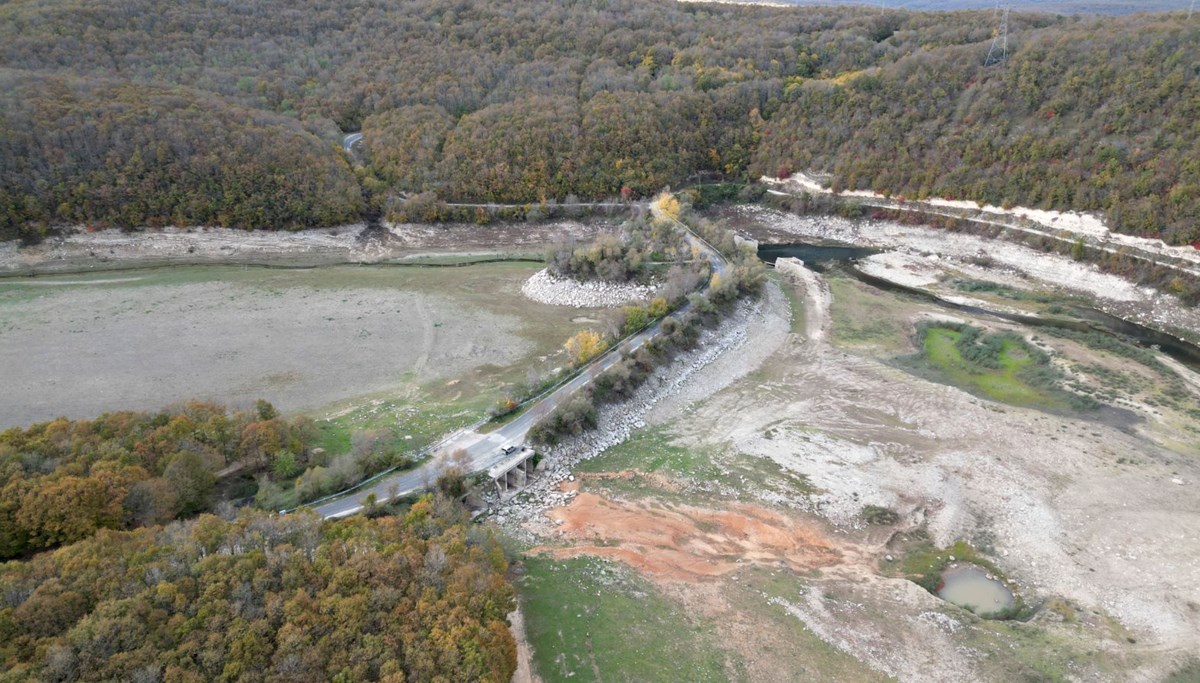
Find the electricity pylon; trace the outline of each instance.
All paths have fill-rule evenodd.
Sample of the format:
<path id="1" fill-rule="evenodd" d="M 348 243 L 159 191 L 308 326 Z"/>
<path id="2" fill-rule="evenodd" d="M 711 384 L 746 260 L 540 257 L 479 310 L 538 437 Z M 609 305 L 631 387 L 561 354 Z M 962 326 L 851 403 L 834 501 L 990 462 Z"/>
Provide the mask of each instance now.
<path id="1" fill-rule="evenodd" d="M 1000 24 L 987 54 L 984 66 L 1006 63 L 1008 52 L 1009 17 L 1011 6 L 1008 2 L 1004 4 L 1002 13 L 1000 13 L 1000 4 L 998 1 L 996 10 L 1000 15 Z"/>

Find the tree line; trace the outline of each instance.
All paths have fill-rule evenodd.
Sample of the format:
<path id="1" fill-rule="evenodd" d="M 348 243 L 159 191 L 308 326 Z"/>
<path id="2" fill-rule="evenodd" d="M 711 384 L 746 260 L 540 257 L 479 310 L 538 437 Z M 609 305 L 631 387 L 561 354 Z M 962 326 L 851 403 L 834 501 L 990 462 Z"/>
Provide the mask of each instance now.
<path id="1" fill-rule="evenodd" d="M 723 254 L 727 264 L 721 273 L 711 273 L 708 261 L 672 267 L 659 295 L 644 305 L 626 306 L 607 313 L 601 330 L 583 330 L 567 341 L 565 347 L 575 367 L 580 367 L 622 339 L 661 318 L 660 332 L 597 376 L 589 387 L 579 390 L 571 399 L 531 427 L 529 438 L 534 443 L 552 445 L 597 426 L 597 406 L 627 400 L 649 379 L 655 369 L 669 362 L 681 353 L 694 348 L 703 330 L 718 325 L 734 308 L 739 298 L 759 296 L 766 281 L 765 268 L 753 247 L 736 244 L 732 232 L 691 212 L 697 193 L 690 191 L 682 194 L 682 202 L 670 194 L 657 199 L 662 212 L 672 218 L 686 221 L 690 229 Z M 679 231 L 670 220 L 657 220 L 650 223 L 657 231 Z M 632 221 L 628 227 L 636 235 L 640 224 Z M 683 308 L 688 307 L 670 318 L 666 314 Z"/>
<path id="2" fill-rule="evenodd" d="M 291 229 L 349 222 L 358 218 L 363 205 L 361 189 L 348 164 L 326 143 L 298 122 L 276 114 L 246 108 L 190 89 L 80 80 L 0 71 L 0 196 L 0 236 L 37 240 L 48 226 L 62 223 L 100 227 L 213 225 L 249 229 Z"/>

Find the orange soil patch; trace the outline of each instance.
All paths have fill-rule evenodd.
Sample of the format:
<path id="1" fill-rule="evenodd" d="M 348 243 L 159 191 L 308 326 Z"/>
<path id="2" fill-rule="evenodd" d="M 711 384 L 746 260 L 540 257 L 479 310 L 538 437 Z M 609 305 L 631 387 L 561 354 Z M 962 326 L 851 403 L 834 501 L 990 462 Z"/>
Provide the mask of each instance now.
<path id="1" fill-rule="evenodd" d="M 725 575 L 736 570 L 740 563 L 784 565 L 793 570 L 801 571 L 834 565 L 842 562 L 842 553 L 813 525 L 758 506 L 738 505 L 725 511 L 641 502 L 637 503 L 606 499 L 591 493 L 579 493 L 569 505 L 548 512 L 565 535 L 583 543 L 567 548 L 538 548 L 558 558 L 591 555 L 621 560 L 648 575 L 663 579 L 693 581 Z"/>

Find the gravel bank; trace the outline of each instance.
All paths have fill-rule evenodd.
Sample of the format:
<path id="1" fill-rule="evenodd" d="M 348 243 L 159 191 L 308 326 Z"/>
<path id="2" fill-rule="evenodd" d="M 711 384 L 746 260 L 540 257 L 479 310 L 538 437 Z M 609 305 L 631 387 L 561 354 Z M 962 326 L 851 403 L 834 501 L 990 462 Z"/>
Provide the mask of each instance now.
<path id="1" fill-rule="evenodd" d="M 648 300 L 655 291 L 655 287 L 630 283 L 612 283 L 600 281 L 583 281 L 558 277 L 543 269 L 529 278 L 522 287 L 522 292 L 526 297 L 543 304 L 584 308 L 616 307 Z"/>
<path id="2" fill-rule="evenodd" d="M 542 471 L 521 494 L 502 503 L 493 491 L 484 496 L 490 513 L 495 520 L 524 542 L 533 543 L 553 532 L 553 525 L 543 512 L 568 502 L 575 496 L 574 491 L 562 491 L 558 484 L 571 478 L 570 470 L 578 462 L 591 458 L 624 441 L 634 429 L 643 428 L 658 405 L 673 405 L 671 412 L 678 411 L 692 399 L 711 395 L 755 368 L 755 363 L 744 362 L 747 357 L 766 358 L 785 337 L 790 315 L 786 300 L 776 285 L 770 285 L 765 296 L 755 301 L 744 302 L 718 328 L 703 333 L 697 349 L 676 358 L 670 365 L 660 368 L 629 401 L 599 408 L 598 428 L 547 449 Z M 670 413 L 664 412 L 653 416 L 657 420 Z M 735 359 L 730 363 L 720 361 Z"/>

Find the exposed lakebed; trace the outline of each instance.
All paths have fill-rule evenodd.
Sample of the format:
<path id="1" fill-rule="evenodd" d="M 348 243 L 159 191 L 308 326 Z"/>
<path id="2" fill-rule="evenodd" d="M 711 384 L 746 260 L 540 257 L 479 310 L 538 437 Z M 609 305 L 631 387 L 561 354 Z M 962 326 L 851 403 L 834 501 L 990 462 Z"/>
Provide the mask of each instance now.
<path id="1" fill-rule="evenodd" d="M 405 268 L 382 266 L 331 266 L 300 270 L 213 266 L 183 266 L 135 271 L 117 277 L 107 273 L 0 280 L 0 371 L 8 391 L 0 400 L 0 429 L 64 416 L 83 418 L 118 409 L 146 410 L 194 398 L 242 405 L 264 397 L 285 411 L 306 411 L 375 394 L 390 395 L 469 374 L 481 383 L 469 396 L 489 391 L 506 371 L 520 378 L 541 356 L 556 352 L 561 340 L 579 327 L 570 318 L 592 314 L 591 310 L 535 305 L 520 294 L 520 286 L 537 267 L 520 263 L 494 263 L 462 268 Z"/>

